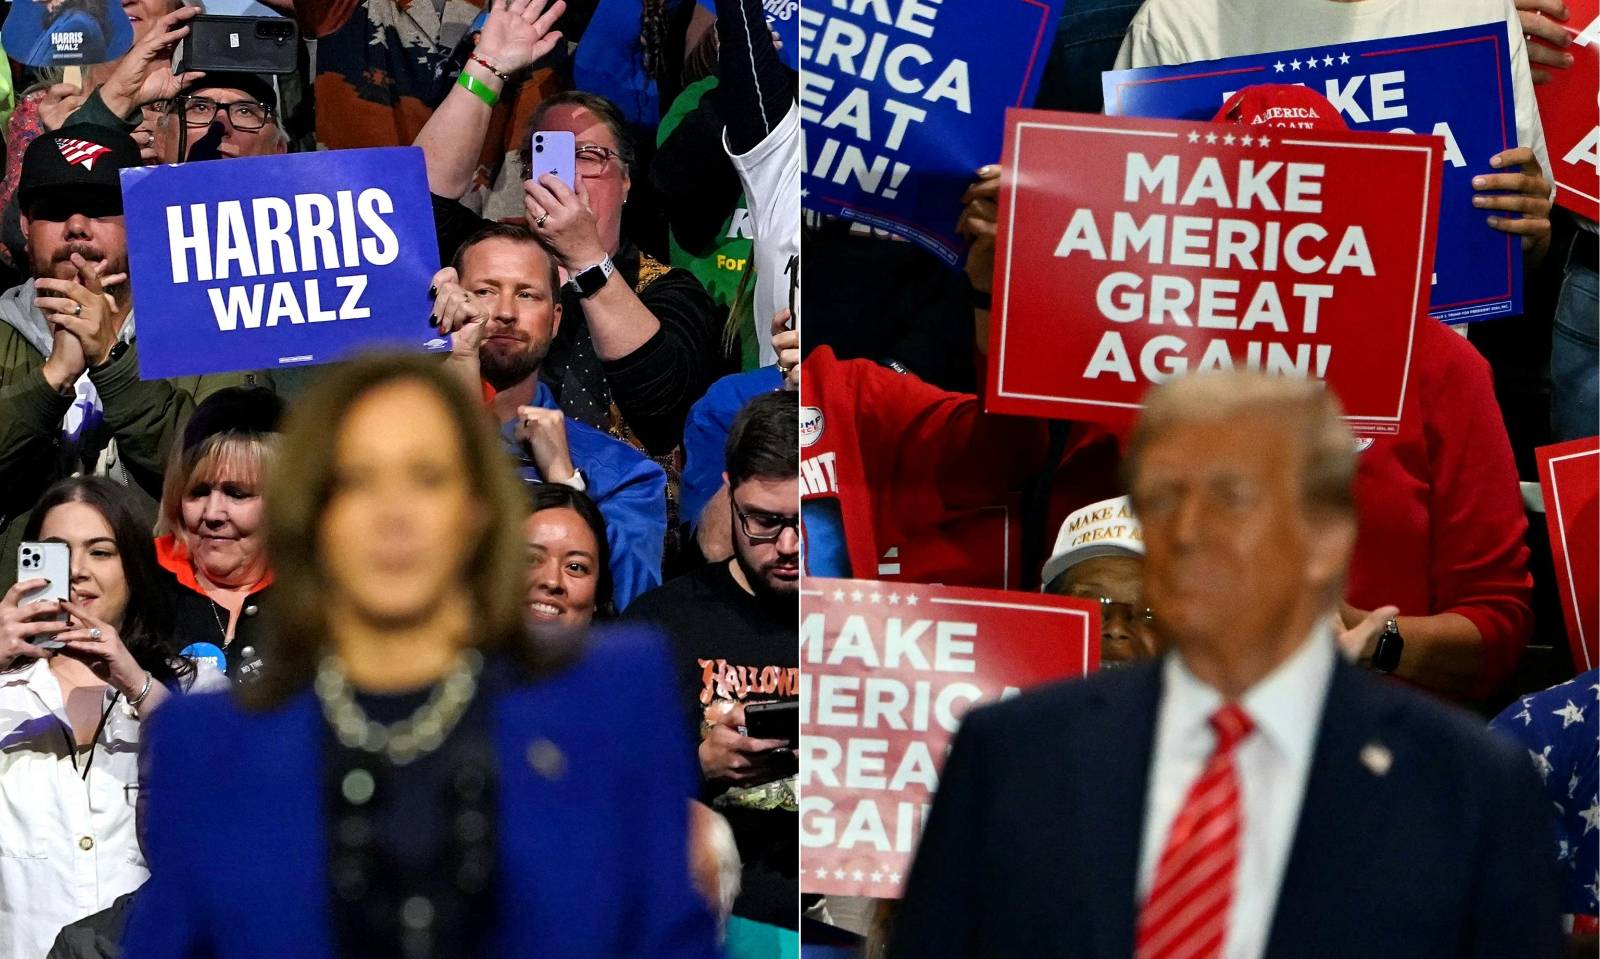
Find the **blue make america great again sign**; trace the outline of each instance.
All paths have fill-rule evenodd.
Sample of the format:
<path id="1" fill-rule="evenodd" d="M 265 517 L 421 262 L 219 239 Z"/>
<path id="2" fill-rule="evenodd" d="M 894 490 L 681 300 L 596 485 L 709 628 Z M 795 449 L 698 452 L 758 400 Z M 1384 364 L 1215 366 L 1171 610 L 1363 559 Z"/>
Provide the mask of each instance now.
<path id="1" fill-rule="evenodd" d="M 449 344 L 429 327 L 428 283 L 438 267 L 437 241 L 421 151 L 411 146 L 230 159 L 121 170 L 133 298 L 137 322 L 141 376 L 146 379 L 328 363 L 375 346 L 441 351 Z"/>
<path id="2" fill-rule="evenodd" d="M 798 35 L 802 72 L 798 96 L 805 137 L 802 205 L 809 210 L 853 220 L 890 231 L 919 244 L 953 267 L 965 256 L 967 243 L 954 232 L 963 193 L 981 165 L 997 161 L 1002 149 L 1006 108 L 1032 104 L 1064 0 L 818 0 L 800 5 Z"/>
<path id="3" fill-rule="evenodd" d="M 1521 314 L 1523 278 L 1520 238 L 1487 226 L 1487 214 L 1472 205 L 1472 177 L 1497 171 L 1488 165 L 1491 156 L 1518 145 L 1505 21 L 1432 33 L 1166 66 L 1103 73 L 1106 114 L 1209 121 L 1232 92 L 1261 83 L 1300 83 L 1329 98 L 1353 131 L 1430 133 L 1444 139 L 1444 164 L 1434 280 L 1429 313 L 1447 323 Z"/>

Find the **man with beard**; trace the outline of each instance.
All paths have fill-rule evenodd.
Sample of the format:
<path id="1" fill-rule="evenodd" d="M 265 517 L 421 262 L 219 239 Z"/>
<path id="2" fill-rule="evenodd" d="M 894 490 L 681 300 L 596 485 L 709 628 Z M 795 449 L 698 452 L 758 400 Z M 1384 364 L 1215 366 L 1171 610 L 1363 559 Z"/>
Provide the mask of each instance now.
<path id="1" fill-rule="evenodd" d="M 144 381 L 139 377 L 119 175 L 120 169 L 141 165 L 139 149 L 125 133 L 94 125 L 72 124 L 34 140 L 24 155 L 18 193 L 32 279 L 0 294 L 0 590 L 14 582 L 16 548 L 33 502 L 56 479 L 79 473 L 102 473 L 145 493 L 152 521 L 168 447 L 199 399 L 227 386 L 262 385 L 254 373 Z"/>
<path id="2" fill-rule="evenodd" d="M 725 449 L 733 558 L 686 574 L 641 597 L 628 615 L 656 624 L 669 636 L 681 666 L 691 719 L 698 723 L 702 798 L 725 815 L 733 829 L 743 863 L 742 888 L 728 928 L 729 951 L 736 954 L 735 943 L 797 944 L 798 858 L 797 802 L 795 794 L 797 713 L 769 705 L 798 702 L 797 622 L 799 585 L 798 397 L 793 391 L 775 391 L 751 399 L 734 420 Z"/>
<path id="3" fill-rule="evenodd" d="M 453 338 L 449 363 L 473 392 L 482 389 L 526 481 L 560 483 L 587 493 L 604 516 L 616 604 L 619 609 L 660 582 L 666 521 L 665 472 L 630 446 L 563 414 L 549 386 L 540 381 L 539 370 L 563 317 L 555 261 L 526 226 L 496 223 L 480 230 L 462 244 L 451 265 L 434 276 L 432 325 Z"/>

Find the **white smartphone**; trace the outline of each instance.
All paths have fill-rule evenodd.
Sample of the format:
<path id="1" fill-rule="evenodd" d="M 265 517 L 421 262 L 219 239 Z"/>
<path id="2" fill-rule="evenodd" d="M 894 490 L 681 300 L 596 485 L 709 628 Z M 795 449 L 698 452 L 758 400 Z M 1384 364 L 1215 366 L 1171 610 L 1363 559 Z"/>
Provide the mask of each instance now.
<path id="1" fill-rule="evenodd" d="M 67 544 L 58 542 L 24 542 L 19 545 L 18 562 L 18 580 L 43 578 L 49 580 L 45 585 L 22 595 L 18 606 L 25 607 L 32 602 L 49 601 L 66 601 L 70 596 L 70 549 Z M 60 649 L 64 644 L 51 637 L 41 637 L 31 641 L 37 646 L 48 649 Z M 63 612 L 54 617 L 56 621 L 65 622 L 69 618 L 67 613 Z"/>

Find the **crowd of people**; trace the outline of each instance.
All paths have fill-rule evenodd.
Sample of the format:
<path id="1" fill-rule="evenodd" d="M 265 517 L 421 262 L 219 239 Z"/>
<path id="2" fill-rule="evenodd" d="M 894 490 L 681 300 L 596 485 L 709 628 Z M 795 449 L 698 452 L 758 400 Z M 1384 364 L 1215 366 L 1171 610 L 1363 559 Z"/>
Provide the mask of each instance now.
<path id="1" fill-rule="evenodd" d="M 949 215 L 969 247 L 960 273 L 906 238 L 842 217 L 811 215 L 805 232 L 806 277 L 815 287 L 802 364 L 802 495 L 807 575 L 1041 591 L 1099 602 L 1101 676 L 968 714 L 945 769 L 903 902 L 830 895 L 805 898 L 820 941 L 850 943 L 865 956 L 1060 956 L 1553 955 L 1560 911 L 1574 955 L 1593 953 L 1599 867 L 1593 671 L 1573 677 L 1579 637 L 1565 635 L 1538 500 L 1535 448 L 1597 434 L 1596 223 L 1553 202 L 1555 190 L 1535 89 L 1572 65 L 1567 28 L 1584 29 L 1561 0 L 1493 0 L 1449 4 L 1412 0 L 1088 0 L 1065 5 L 1033 107 L 1101 114 L 1103 72 L 1406 36 L 1488 23 L 1503 25 L 1515 119 L 1511 149 L 1475 158 L 1474 205 L 1488 227 L 1519 238 L 1527 287 L 1523 314 L 1451 327 L 1419 315 L 1411 385 L 1398 434 L 1344 438 L 1348 462 L 1317 461 L 1318 420 L 1299 399 L 1248 383 L 1175 389 L 1168 416 L 1133 429 L 993 414 L 984 408 L 991 317 L 1005 274 L 994 267 L 1002 190 L 999 140 Z M 1432 803 L 1474 803 L 1456 783 L 1508 784 L 1500 836 L 1452 818 L 1453 843 L 1479 849 L 1524 844 L 1494 870 L 1528 880 L 1515 894 L 1463 866 L 1446 884 L 1431 868 L 1454 860 L 1398 839 L 1427 825 L 1433 812 L 1386 798 L 1367 835 L 1392 836 L 1381 857 L 1352 836 L 1342 851 L 1317 845 L 1318 884 L 1307 881 L 1308 830 L 1323 831 L 1316 789 L 1337 793 L 1343 816 L 1366 801 L 1314 768 L 1306 786 L 1304 749 L 1277 690 L 1301 681 L 1323 703 L 1324 644 L 1385 681 L 1477 714 L 1431 745 L 1462 778 L 1403 784 Z M 1191 931 L 1171 942 L 1136 940 L 1145 905 L 1160 906 L 1158 860 L 1191 781 L 1228 737 L 1187 720 L 1209 700 L 1261 708 L 1239 754 L 1246 828 L 1227 943 Z M 1302 484 L 1307 521 L 1349 526 L 1315 575 L 1265 529 L 1299 509 L 1271 504 L 1265 461 L 1282 430 L 1291 450 L 1285 481 Z M 1466 874 L 1497 898 L 1493 914 L 1426 914 Z M 1185 452 L 1162 495 L 1144 488 L 1158 444 Z M 1272 112 L 1235 101 L 1215 121 L 1272 125 Z M 1271 602 L 1274 576 L 1292 576 L 1308 608 Z M 1525 781 L 1531 764 L 1561 822 L 1547 822 Z M 1395 770 L 1411 759 L 1396 734 L 1355 726 L 1392 751 Z M 1294 772 L 1278 780 L 1260 744 L 1284 745 Z M 1334 678 L 1321 731 L 1333 737 L 1344 679 Z M 1415 900 L 1377 881 L 1392 865 L 1423 896 Z M 1218 893 L 1227 880 L 1179 877 L 1189 895 Z M 1320 100 L 1316 124 L 1345 128 L 1335 105 Z M 1480 732 L 1492 726 L 1523 741 L 1514 752 Z M 1551 865 L 1560 871 L 1561 904 L 1543 878 Z M 1014 204 L 1010 222 L 1027 229 L 1031 210 Z M 1347 490 L 1320 490 L 1324 466 Z M 1253 815 L 1271 821 L 1267 836 L 1247 831 Z M 1413 939 L 1415 929 L 1446 929 L 1445 938 Z M 1255 104 L 1289 95 L 1264 87 Z M 1358 888 L 1389 899 L 1347 899 Z M 1269 782 L 1292 787 L 1264 800 Z"/>
<path id="2" fill-rule="evenodd" d="M 586 0 L 252 5 L 294 20 L 301 36 L 295 72 L 174 71 L 174 57 L 202 10 L 166 0 L 121 3 L 134 39 L 122 56 L 69 71 L 12 63 L 0 207 L 0 805 L 0 957 L 585 955 L 785 957 L 798 954 L 795 723 L 799 550 L 797 438 L 799 151 L 796 82 L 756 0 L 669 4 Z M 440 259 L 414 280 L 425 323 L 451 340 L 444 356 L 357 355 L 329 365 L 142 378 L 121 172 L 152 164 L 217 164 L 310 151 L 415 146 L 425 162 Z M 533 175 L 531 141 L 551 133 L 572 138 L 572 178 Z M 760 738 L 746 707 L 768 710 Z"/>
<path id="3" fill-rule="evenodd" d="M 969 249 L 956 269 L 898 234 L 803 210 L 801 84 L 768 20 L 778 0 L 264 0 L 247 8 L 299 27 L 292 72 L 189 71 L 173 65 L 201 10 L 172 0 L 122 0 L 132 46 L 111 58 L 119 17 L 71 72 L 14 61 L 0 79 L 5 148 L 0 210 L 0 957 L 635 956 L 794 959 L 812 945 L 875 959 L 941 957 L 1547 956 L 1593 954 L 1600 889 L 1600 673 L 1575 669 L 1531 492 L 1537 447 L 1600 433 L 1596 223 L 1557 204 L 1536 87 L 1572 65 L 1563 0 L 1071 0 L 1042 69 L 1036 108 L 1102 113 L 1102 72 L 1504 23 L 1516 143 L 1470 162 L 1484 227 L 1518 238 L 1526 279 L 1524 314 L 1451 327 L 1423 314 L 1398 432 L 1355 439 L 1332 392 L 1301 380 L 1240 374 L 1179 378 L 1152 391 L 1136 426 L 998 415 L 984 404 L 1002 184 L 999 141 L 947 213 Z M 377 351 L 326 364 L 146 379 L 135 315 L 123 172 L 398 145 L 421 155 L 438 254 L 414 280 L 440 355 Z M 901 900 L 802 893 L 801 585 L 806 576 L 1041 592 L 1097 605 L 1099 673 L 974 710 L 957 733 Z M 540 166 L 545 135 L 573 142 L 569 179 Z M 1269 122 L 1234 103 L 1216 122 Z M 82 21 L 117 11 L 71 0 Z M 939 4 L 905 0 L 910 23 Z"/>

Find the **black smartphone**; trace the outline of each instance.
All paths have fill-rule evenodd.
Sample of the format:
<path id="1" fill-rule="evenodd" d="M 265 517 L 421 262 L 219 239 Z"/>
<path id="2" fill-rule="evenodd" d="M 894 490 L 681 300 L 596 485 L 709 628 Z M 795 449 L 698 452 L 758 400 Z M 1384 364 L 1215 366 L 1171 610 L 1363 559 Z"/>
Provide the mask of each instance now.
<path id="1" fill-rule="evenodd" d="M 785 329 L 791 331 L 797 328 L 798 322 L 798 306 L 800 259 L 798 255 L 792 255 L 786 264 L 785 272 L 789 279 L 788 305 L 789 317 L 785 325 Z"/>
<path id="2" fill-rule="evenodd" d="M 798 719 L 798 701 L 791 701 L 747 704 L 745 708 L 745 727 L 747 736 L 756 739 L 783 740 L 793 749 L 797 744 L 799 728 Z"/>
<path id="3" fill-rule="evenodd" d="M 246 72 L 262 74 L 287 74 L 296 72 L 298 30 L 294 21 L 284 17 L 254 17 L 199 15 L 188 21 L 190 33 L 179 42 L 173 57 L 174 75 L 192 71 L 215 72 Z"/>

